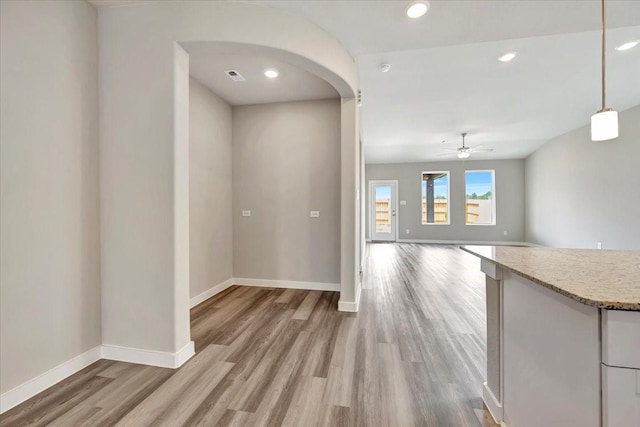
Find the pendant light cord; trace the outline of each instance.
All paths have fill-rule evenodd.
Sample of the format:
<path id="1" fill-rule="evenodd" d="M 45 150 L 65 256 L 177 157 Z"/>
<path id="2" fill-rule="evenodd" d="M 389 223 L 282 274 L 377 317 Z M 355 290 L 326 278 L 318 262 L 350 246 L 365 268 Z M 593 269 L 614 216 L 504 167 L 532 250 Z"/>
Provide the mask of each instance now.
<path id="1" fill-rule="evenodd" d="M 605 6 L 605 0 L 601 0 L 602 18 L 602 111 L 604 111 L 606 107 L 606 29 Z"/>

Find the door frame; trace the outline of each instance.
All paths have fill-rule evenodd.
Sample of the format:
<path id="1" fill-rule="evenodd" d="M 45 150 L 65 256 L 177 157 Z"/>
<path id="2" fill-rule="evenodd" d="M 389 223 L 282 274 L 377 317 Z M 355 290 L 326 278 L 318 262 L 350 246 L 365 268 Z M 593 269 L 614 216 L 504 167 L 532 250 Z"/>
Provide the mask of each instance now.
<path id="1" fill-rule="evenodd" d="M 369 202 L 367 208 L 369 223 L 369 240 L 374 242 L 373 235 L 373 228 L 375 225 L 375 219 L 372 215 L 373 213 L 372 209 L 373 201 L 373 186 L 379 184 L 392 184 L 392 193 L 396 196 L 392 207 L 395 211 L 395 238 L 388 241 L 393 242 L 397 242 L 399 237 L 399 214 L 398 203 L 399 205 L 398 196 L 398 180 L 369 180 Z"/>

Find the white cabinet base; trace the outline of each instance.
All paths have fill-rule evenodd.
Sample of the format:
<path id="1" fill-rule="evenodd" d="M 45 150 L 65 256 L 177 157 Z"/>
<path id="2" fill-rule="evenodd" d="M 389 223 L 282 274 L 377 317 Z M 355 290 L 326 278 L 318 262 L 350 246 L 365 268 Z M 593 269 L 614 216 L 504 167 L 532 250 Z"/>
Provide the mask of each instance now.
<path id="1" fill-rule="evenodd" d="M 640 369 L 610 367 L 602 364 L 602 383 L 603 391 L 602 396 L 603 402 L 603 427 L 640 427 Z"/>
<path id="2" fill-rule="evenodd" d="M 483 385 L 482 398 L 493 418 L 502 427 L 570 427 L 640 427 L 640 311 L 610 310 L 582 303 L 503 268 L 483 258 L 480 266 L 486 275 L 487 329 L 487 380 Z"/>
<path id="3" fill-rule="evenodd" d="M 599 338 L 600 316 L 598 309 L 575 301 L 517 275 L 504 273 L 503 281 L 503 399 L 503 422 L 510 427 L 601 427 L 600 399 L 600 342 Z"/>

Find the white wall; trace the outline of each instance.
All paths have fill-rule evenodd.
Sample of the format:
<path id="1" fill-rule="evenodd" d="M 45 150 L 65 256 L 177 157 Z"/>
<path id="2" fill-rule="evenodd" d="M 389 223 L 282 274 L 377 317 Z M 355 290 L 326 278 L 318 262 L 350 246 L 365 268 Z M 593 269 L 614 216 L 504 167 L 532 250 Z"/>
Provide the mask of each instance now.
<path id="1" fill-rule="evenodd" d="M 188 336 L 188 323 L 181 320 L 188 312 L 189 288 L 180 285 L 186 278 L 177 271 L 179 242 L 183 241 L 174 215 L 185 210 L 174 210 L 176 143 L 174 132 L 174 43 L 191 41 L 247 43 L 263 47 L 330 82 L 342 96 L 354 96 L 357 80 L 355 63 L 336 39 L 308 21 L 268 7 L 234 2 L 153 2 L 127 7 L 104 8 L 99 11 L 100 74 L 100 171 L 103 316 L 103 341 L 108 344 L 174 353 L 185 343 L 178 336 Z M 357 132 L 342 139 L 342 145 L 356 151 Z M 355 200 L 355 186 L 343 187 L 343 192 Z M 342 226 L 341 233 L 353 236 L 356 230 Z M 355 174 L 356 160 L 342 174 Z M 348 113 L 355 115 L 355 106 Z"/>
<path id="2" fill-rule="evenodd" d="M 190 183 L 189 114 L 189 69 L 190 63 L 188 54 L 180 44 L 174 42 L 173 98 L 173 216 L 173 288 L 174 293 L 170 315 L 173 319 L 173 350 L 181 353 L 180 360 L 185 361 L 194 354 L 194 344 L 190 339 L 190 314 L 188 310 L 190 306 L 189 290 L 190 284 L 190 193 Z"/>
<path id="3" fill-rule="evenodd" d="M 341 216 L 340 220 L 341 236 L 341 294 L 339 304 L 339 310 L 346 311 L 358 311 L 361 284 L 360 267 L 361 263 L 359 246 L 361 242 L 361 204 L 358 198 L 362 193 L 360 186 L 361 149 L 359 132 L 360 128 L 360 111 L 355 98 L 341 98 L 341 135 L 342 141 L 340 157 L 341 165 Z"/>
<path id="4" fill-rule="evenodd" d="M 523 242 L 525 235 L 525 203 L 524 160 L 460 160 L 443 162 L 388 164 L 366 164 L 367 232 L 368 237 L 370 220 L 369 209 L 369 180 L 398 180 L 398 201 L 405 200 L 407 204 L 398 208 L 399 226 L 398 239 L 408 239 L 450 241 L 500 241 Z M 496 225 L 465 225 L 465 170 L 488 170 L 495 169 Z M 421 220 L 421 175 L 422 171 L 450 171 L 450 225 L 422 225 Z M 408 235 L 406 229 L 411 230 Z M 508 234 L 504 235 L 505 229 Z"/>
<path id="5" fill-rule="evenodd" d="M 232 107 L 195 79 L 191 77 L 190 82 L 190 294 L 192 298 L 233 277 L 232 188 Z"/>
<path id="6" fill-rule="evenodd" d="M 233 206 L 234 276 L 241 278 L 336 283 L 340 282 L 340 99 L 278 103 L 233 107 Z M 312 210 L 320 211 L 320 218 L 309 218 Z M 242 210 L 251 210 L 251 217 L 242 217 Z"/>
<path id="7" fill-rule="evenodd" d="M 0 150 L 1 154 L 0 273 L 0 392 L 5 392 L 100 344 L 101 334 L 98 192 L 98 88 L 97 15 L 95 8 L 84 1 L 15 2 L 1 1 L 0 6 L 0 81 L 1 103 Z"/>
<path id="8" fill-rule="evenodd" d="M 600 241 L 604 249 L 640 249 L 640 168 L 637 163 L 640 158 L 640 105 L 619 113 L 619 139 L 602 142 L 591 142 L 590 137 L 590 127 L 585 126 L 553 139 L 526 159 L 526 235 L 528 241 L 552 247 L 595 248 Z"/>

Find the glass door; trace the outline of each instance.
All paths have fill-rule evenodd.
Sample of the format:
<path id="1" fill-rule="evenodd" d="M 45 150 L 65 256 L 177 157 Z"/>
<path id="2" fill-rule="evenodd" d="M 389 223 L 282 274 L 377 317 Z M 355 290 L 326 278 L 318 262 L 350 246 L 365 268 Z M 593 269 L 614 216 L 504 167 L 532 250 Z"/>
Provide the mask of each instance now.
<path id="1" fill-rule="evenodd" d="M 397 183 L 394 181 L 377 181 L 371 183 L 370 193 L 371 195 L 370 220 L 371 228 L 371 240 L 376 241 L 396 241 L 396 195 Z"/>

